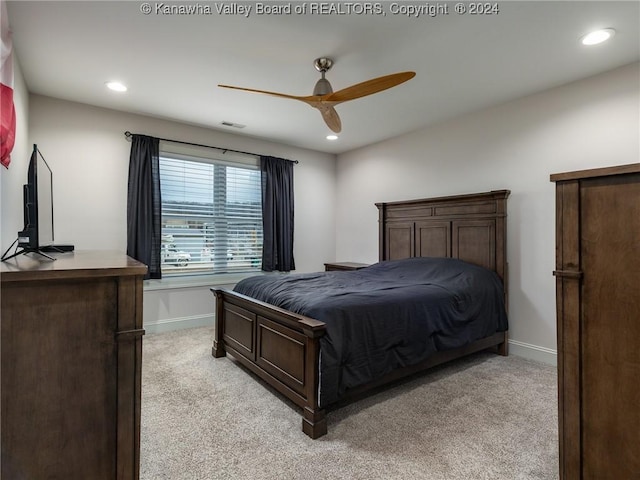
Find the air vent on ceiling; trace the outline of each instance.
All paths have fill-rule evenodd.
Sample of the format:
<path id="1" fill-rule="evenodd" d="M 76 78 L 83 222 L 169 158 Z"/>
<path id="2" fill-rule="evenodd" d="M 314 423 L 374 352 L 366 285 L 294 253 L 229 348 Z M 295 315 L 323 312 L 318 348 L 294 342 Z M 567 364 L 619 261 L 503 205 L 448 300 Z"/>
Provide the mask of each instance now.
<path id="1" fill-rule="evenodd" d="M 221 124 L 222 125 L 228 127 L 232 127 L 241 129 L 246 127 L 246 125 L 230 122 L 226 121 L 222 121 Z"/>

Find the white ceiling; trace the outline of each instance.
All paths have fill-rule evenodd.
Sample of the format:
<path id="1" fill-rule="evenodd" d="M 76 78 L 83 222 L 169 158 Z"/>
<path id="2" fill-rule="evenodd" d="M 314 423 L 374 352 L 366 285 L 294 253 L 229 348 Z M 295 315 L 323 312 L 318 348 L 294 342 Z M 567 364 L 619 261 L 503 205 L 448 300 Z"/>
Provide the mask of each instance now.
<path id="1" fill-rule="evenodd" d="M 589 76 L 640 60 L 640 3 L 636 1 L 549 1 L 543 2 L 499 1 L 497 15 L 456 15 L 453 2 L 429 3 L 448 6 L 448 14 L 412 18 L 391 12 L 392 1 L 381 2 L 384 15 L 346 14 L 256 15 L 257 2 L 184 2 L 197 8 L 210 7 L 212 14 L 168 15 L 155 12 L 157 5 L 178 5 L 182 2 L 151 2 L 152 14 L 141 14 L 142 1 L 7 2 L 15 50 L 30 92 L 114 109 L 144 114 L 332 153 L 343 152 L 404 133 L 456 116 Z M 318 112 L 302 102 L 216 87 L 220 83 L 297 95 L 310 95 L 319 75 L 312 65 L 315 57 L 328 56 L 336 62 L 327 76 L 336 90 L 376 77 L 410 69 L 418 73 L 414 79 L 395 88 L 336 106 L 344 127 L 338 141 L 330 142 L 324 138 L 329 132 Z M 579 37 L 595 28 L 614 27 L 618 34 L 606 44 L 588 48 L 579 44 Z M 217 14 L 218 5 L 230 6 L 252 6 L 250 16 Z M 130 88 L 124 95 L 106 90 L 104 83 L 117 78 Z M 321 3 L 309 2 L 263 2 L 300 8 Z M 223 121 L 247 125 L 243 130 L 220 125 Z M 400 5 L 426 5 L 425 1 L 400 1 Z M 368 2 L 347 2 L 360 9 Z M 136 127 L 123 125 L 123 131 Z"/>

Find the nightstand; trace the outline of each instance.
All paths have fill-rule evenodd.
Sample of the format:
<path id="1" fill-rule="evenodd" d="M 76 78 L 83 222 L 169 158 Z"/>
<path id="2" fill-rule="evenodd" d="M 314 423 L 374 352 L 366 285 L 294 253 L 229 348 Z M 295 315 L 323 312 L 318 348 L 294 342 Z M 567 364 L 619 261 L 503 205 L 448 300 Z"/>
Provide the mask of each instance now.
<path id="1" fill-rule="evenodd" d="M 368 264 L 353 262 L 332 262 L 330 263 L 325 263 L 325 271 L 349 271 L 358 270 L 366 267 L 370 265 Z"/>

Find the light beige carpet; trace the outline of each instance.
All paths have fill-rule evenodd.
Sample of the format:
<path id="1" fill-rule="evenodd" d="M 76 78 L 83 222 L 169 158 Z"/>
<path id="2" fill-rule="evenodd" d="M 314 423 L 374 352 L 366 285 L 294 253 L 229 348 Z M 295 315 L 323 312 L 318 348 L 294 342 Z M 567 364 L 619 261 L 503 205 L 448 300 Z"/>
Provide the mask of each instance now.
<path id="1" fill-rule="evenodd" d="M 556 371 L 554 367 L 529 361 L 515 356 L 502 357 L 489 353 L 481 353 L 439 368 L 328 414 L 328 435 L 313 441 L 301 432 L 301 415 L 297 408 L 229 358 L 214 359 L 211 355 L 212 328 L 198 328 L 144 336 L 143 359 L 141 449 L 141 480 L 218 479 L 398 479 L 479 480 L 556 479 L 558 475 Z"/>

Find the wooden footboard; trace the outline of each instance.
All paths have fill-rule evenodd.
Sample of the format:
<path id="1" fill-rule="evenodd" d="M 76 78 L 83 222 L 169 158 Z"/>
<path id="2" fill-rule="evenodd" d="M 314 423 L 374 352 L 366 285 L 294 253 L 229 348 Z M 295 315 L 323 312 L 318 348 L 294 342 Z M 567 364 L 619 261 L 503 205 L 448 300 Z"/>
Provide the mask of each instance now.
<path id="1" fill-rule="evenodd" d="M 325 332 L 325 323 L 278 308 L 226 289 L 211 288 L 216 300 L 216 323 L 212 353 L 215 358 L 230 353 L 238 361 L 303 409 L 303 421 L 302 428 L 305 434 L 315 439 L 327 433 L 325 411 L 318 407 L 319 364 L 320 338 Z"/>

